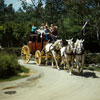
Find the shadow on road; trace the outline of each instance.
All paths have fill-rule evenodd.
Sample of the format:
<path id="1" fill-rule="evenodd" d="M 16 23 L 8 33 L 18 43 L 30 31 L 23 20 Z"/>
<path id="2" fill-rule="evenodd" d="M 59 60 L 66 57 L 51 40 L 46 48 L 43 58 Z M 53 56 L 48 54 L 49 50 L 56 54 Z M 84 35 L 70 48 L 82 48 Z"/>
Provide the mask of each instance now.
<path id="1" fill-rule="evenodd" d="M 94 78 L 100 78 L 100 77 L 98 77 L 94 71 L 95 70 L 91 70 L 91 73 L 90 71 L 88 72 L 84 72 L 83 70 L 83 74 L 78 74 L 78 72 L 74 70 L 73 73 L 73 75 L 80 76 L 87 78 L 91 77 Z M 32 64 L 36 65 L 36 63 L 34 62 L 29 62 L 30 65 L 34 65 Z M 45 64 L 41 65 L 43 64 L 39 65 L 41 66 L 44 67 L 42 66 L 46 67 L 46 65 Z M 60 70 L 64 70 L 62 66 L 60 69 Z M 85 68 L 84 70 L 86 70 Z"/>
<path id="2" fill-rule="evenodd" d="M 7 91 L 3 93 L 11 95 L 13 94 L 16 94 L 16 91 Z"/>
<path id="3" fill-rule="evenodd" d="M 84 73 L 79 75 L 77 72 L 74 71 L 73 74 L 77 76 L 81 76 L 87 78 L 91 77 L 94 78 L 100 78 L 100 77 L 99 77 L 94 73 L 96 72 L 82 72 Z"/>

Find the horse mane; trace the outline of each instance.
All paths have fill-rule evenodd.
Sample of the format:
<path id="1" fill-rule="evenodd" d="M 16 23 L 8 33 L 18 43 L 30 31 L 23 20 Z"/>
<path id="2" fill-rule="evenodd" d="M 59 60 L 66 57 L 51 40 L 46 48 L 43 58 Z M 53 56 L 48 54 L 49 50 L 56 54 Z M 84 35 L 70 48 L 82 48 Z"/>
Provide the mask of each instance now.
<path id="1" fill-rule="evenodd" d="M 76 48 L 78 44 L 79 40 L 76 40 L 74 47 L 75 45 L 75 49 Z"/>

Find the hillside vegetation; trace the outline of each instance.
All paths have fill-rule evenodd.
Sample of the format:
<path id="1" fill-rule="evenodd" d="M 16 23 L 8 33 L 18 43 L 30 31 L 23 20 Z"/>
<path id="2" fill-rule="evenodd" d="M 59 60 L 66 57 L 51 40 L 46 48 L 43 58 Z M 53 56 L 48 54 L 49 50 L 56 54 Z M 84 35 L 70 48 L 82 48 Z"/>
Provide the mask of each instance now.
<path id="1" fill-rule="evenodd" d="M 17 11 L 15 11 L 12 4 L 10 4 L 7 6 L 4 1 L 6 0 L 0 0 L 0 44 L 4 47 L 19 47 L 23 45 L 27 40 L 28 38 L 28 34 L 30 33 L 33 23 L 35 23 L 37 27 L 41 25 L 43 23 L 48 23 L 48 25 L 52 24 L 52 23 L 57 26 L 58 26 L 58 32 L 59 32 L 58 36 L 61 38 L 63 38 L 68 39 L 73 37 L 74 38 L 74 42 L 77 38 L 84 38 L 85 40 L 84 44 L 85 46 L 85 50 L 92 52 L 100 52 L 100 31 L 99 33 L 100 27 L 100 1 L 98 0 L 56 0 L 31 0 L 32 2 L 33 3 L 29 4 L 24 0 L 20 0 L 22 3 L 22 8 L 18 8 L 20 9 Z M 88 22 L 85 28 L 85 29 L 82 30 L 82 28 L 86 21 Z"/>

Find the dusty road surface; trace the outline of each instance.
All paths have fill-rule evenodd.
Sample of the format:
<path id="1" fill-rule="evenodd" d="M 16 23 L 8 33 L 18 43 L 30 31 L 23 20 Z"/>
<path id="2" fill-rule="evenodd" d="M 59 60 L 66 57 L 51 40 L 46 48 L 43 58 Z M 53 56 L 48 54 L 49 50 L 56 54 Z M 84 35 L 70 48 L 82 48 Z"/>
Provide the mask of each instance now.
<path id="1" fill-rule="evenodd" d="M 9 89 L 4 90 L 0 90 L 0 100 L 100 100 L 100 72 L 96 72 L 85 70 L 83 76 L 74 75 L 70 76 L 67 71 L 62 70 L 60 71 L 56 70 L 58 69 L 54 69 L 49 66 L 39 66 L 35 65 L 35 63 L 31 61 L 29 64 L 23 64 L 21 60 L 20 61 L 21 64 L 33 69 L 41 73 L 41 76 L 37 79 L 28 81 L 27 83 L 24 83 L 20 85 L 17 87 Z M 8 91 L 12 91 L 15 93 L 9 94 L 5 93 Z"/>

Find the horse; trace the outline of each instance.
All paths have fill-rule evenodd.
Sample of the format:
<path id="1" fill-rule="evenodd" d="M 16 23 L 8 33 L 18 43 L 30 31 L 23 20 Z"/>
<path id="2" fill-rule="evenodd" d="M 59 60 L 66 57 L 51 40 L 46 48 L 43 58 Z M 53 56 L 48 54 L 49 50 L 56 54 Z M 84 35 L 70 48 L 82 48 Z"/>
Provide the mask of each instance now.
<path id="1" fill-rule="evenodd" d="M 74 59 L 76 66 L 77 69 L 79 74 L 82 73 L 83 73 L 84 59 L 84 49 L 83 44 L 84 40 L 80 39 L 80 41 L 78 38 L 74 44 L 74 51 L 73 49 L 74 55 Z"/>
<path id="2" fill-rule="evenodd" d="M 48 64 L 48 60 L 49 60 L 52 62 L 52 68 L 54 66 L 53 61 L 53 57 L 50 57 L 52 59 L 50 60 L 49 57 L 50 56 L 52 56 L 53 46 L 52 47 L 53 43 L 47 43 L 44 48 L 44 51 L 46 55 L 45 61 L 46 59 L 46 66 Z"/>
<path id="3" fill-rule="evenodd" d="M 73 66 L 73 40 L 72 42 L 73 39 L 73 38 L 65 41 L 67 42 L 65 45 L 61 50 L 61 56 L 62 60 L 61 64 L 64 64 L 64 69 L 68 68 L 70 74 L 72 74 Z"/>
<path id="4" fill-rule="evenodd" d="M 58 56 L 57 51 L 59 51 L 62 46 L 62 38 L 61 40 L 57 40 L 53 43 L 47 43 L 44 48 L 46 55 L 46 59 L 45 57 L 46 61 L 46 66 L 48 63 L 48 59 L 49 57 L 48 56 L 51 52 L 52 58 L 51 56 L 52 64 L 52 68 L 54 66 L 53 61 L 54 61 L 58 70 L 60 70 L 60 66 L 59 68 L 58 63 L 57 54 Z"/>

